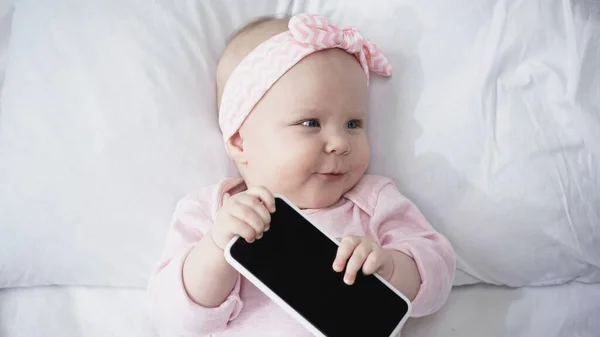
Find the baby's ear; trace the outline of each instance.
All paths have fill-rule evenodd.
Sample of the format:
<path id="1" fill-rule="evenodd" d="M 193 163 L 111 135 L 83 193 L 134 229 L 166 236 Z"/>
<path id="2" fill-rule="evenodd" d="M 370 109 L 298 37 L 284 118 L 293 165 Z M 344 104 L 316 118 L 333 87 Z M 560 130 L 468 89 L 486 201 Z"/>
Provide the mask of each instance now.
<path id="1" fill-rule="evenodd" d="M 244 152 L 243 140 L 239 132 L 236 132 L 226 143 L 226 148 L 229 154 L 234 161 L 238 164 L 243 165 L 247 164 L 247 159 Z"/>

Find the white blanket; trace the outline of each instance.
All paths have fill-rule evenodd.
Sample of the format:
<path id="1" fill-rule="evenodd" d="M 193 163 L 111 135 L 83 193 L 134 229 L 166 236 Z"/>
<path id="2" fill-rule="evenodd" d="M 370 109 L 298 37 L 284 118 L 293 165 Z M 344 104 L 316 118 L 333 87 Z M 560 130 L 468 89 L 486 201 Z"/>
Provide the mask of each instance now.
<path id="1" fill-rule="evenodd" d="M 483 285 L 468 286 L 455 288 L 445 308 L 434 316 L 409 320 L 402 333 L 403 337 L 586 337 L 598 337 L 600 329 L 600 286 L 577 283 L 571 283 L 559 286 L 515 289 Z M 87 287 L 31 287 L 0 290 L 0 337 L 31 337 L 35 336 L 62 337 L 155 337 L 154 329 L 146 317 L 144 309 L 145 293 L 144 289 Z"/>

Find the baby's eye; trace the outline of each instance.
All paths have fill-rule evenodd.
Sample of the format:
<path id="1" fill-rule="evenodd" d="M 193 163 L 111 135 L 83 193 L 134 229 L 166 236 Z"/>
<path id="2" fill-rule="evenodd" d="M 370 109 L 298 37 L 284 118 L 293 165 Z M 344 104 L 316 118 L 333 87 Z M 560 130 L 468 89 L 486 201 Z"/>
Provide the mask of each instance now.
<path id="1" fill-rule="evenodd" d="M 350 120 L 349 122 L 348 120 L 346 127 L 350 129 L 354 129 L 362 127 L 362 122 L 359 120 Z"/>
<path id="2" fill-rule="evenodd" d="M 320 127 L 320 125 L 319 121 L 315 119 L 310 119 L 312 120 L 307 120 L 302 122 L 301 125 L 309 127 Z"/>

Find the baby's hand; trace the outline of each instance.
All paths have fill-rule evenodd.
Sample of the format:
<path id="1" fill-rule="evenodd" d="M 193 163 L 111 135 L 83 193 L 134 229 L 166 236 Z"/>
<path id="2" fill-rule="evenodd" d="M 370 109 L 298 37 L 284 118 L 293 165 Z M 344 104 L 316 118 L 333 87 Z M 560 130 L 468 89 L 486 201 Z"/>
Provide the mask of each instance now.
<path id="1" fill-rule="evenodd" d="M 376 272 L 385 279 L 388 280 L 393 272 L 393 260 L 389 251 L 385 250 L 376 242 L 366 237 L 348 236 L 342 239 L 332 268 L 337 272 L 342 272 L 346 266 L 346 271 L 344 277 L 344 282 L 351 286 L 355 281 L 357 272 L 361 269 L 366 276 Z"/>
<path id="2" fill-rule="evenodd" d="M 271 192 L 267 189 L 263 187 L 251 187 L 246 191 L 238 193 L 227 200 L 219 212 L 216 219 L 215 224 L 211 232 L 212 238 L 215 244 L 223 250 L 227 244 L 234 236 L 238 235 L 247 241 L 251 242 L 262 237 L 264 232 L 268 230 L 271 219 L 270 213 L 275 212 L 275 201 Z"/>

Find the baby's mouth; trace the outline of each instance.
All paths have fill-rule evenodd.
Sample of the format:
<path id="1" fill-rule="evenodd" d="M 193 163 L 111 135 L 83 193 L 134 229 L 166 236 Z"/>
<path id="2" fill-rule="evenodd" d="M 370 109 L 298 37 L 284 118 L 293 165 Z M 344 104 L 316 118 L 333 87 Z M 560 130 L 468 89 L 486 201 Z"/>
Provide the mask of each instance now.
<path id="1" fill-rule="evenodd" d="M 321 173 L 317 173 L 318 176 L 323 179 L 329 181 L 338 180 L 342 179 L 345 175 L 345 173 L 339 172 L 325 172 Z"/>

